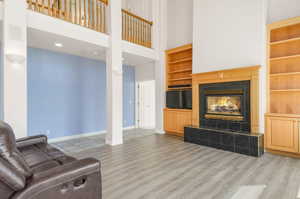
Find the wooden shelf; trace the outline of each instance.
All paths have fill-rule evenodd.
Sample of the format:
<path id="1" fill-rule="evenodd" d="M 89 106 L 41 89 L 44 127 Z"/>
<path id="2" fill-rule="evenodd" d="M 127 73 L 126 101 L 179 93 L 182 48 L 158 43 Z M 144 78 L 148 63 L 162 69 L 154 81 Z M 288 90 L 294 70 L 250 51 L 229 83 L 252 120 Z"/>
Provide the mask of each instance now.
<path id="1" fill-rule="evenodd" d="M 169 86 L 180 86 L 177 88 L 172 88 L 172 90 L 184 89 L 180 85 L 187 85 L 191 84 L 192 78 L 191 76 L 192 72 L 192 60 L 193 54 L 192 43 L 187 45 L 182 46 L 172 49 L 166 51 L 166 82 L 166 90 L 170 90 Z"/>
<path id="2" fill-rule="evenodd" d="M 270 61 L 282 60 L 287 59 L 296 58 L 300 58 L 300 54 L 298 55 L 285 56 L 273 58 L 270 58 Z"/>
<path id="3" fill-rule="evenodd" d="M 300 75 L 300 72 L 289 72 L 285 73 L 276 73 L 270 74 L 270 77 L 276 77 L 287 76 Z"/>
<path id="4" fill-rule="evenodd" d="M 190 69 L 184 69 L 180 70 L 170 71 L 169 74 L 172 74 L 184 72 L 190 72 L 193 70 L 189 68 Z"/>
<path id="5" fill-rule="evenodd" d="M 168 88 L 168 90 L 177 90 L 188 89 L 192 89 L 192 87 L 178 87 L 176 88 Z"/>
<path id="6" fill-rule="evenodd" d="M 300 37 L 296 37 L 298 38 L 293 38 L 279 41 L 273 42 L 270 43 L 271 47 L 273 45 L 276 45 L 286 43 L 295 41 L 300 40 Z"/>
<path id="7" fill-rule="evenodd" d="M 272 92 L 300 92 L 300 89 L 280 89 L 276 90 L 278 89 L 269 90 Z"/>
<path id="8" fill-rule="evenodd" d="M 187 58 L 178 60 L 174 61 L 168 63 L 170 64 L 175 64 L 179 63 L 184 62 L 192 61 L 192 58 Z"/>
<path id="9" fill-rule="evenodd" d="M 188 78 L 179 78 L 173 79 L 169 79 L 169 81 L 177 81 L 188 80 L 192 80 L 192 78 L 190 77 L 186 77 Z"/>
<path id="10" fill-rule="evenodd" d="M 279 113 L 274 113 L 270 112 L 272 113 L 267 113 L 264 115 L 268 116 L 277 117 L 281 117 L 296 118 L 300 118 L 300 114 L 293 114 Z"/>

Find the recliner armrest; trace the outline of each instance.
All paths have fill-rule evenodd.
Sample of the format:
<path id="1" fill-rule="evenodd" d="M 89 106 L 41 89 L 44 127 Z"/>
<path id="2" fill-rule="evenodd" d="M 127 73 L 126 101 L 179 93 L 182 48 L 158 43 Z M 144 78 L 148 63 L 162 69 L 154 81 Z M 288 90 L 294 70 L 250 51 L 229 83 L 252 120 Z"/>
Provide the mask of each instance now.
<path id="1" fill-rule="evenodd" d="M 91 199 L 101 199 L 102 188 L 101 187 L 101 176 L 100 163 L 98 160 L 91 158 L 80 160 L 61 166 L 56 167 L 52 169 L 34 175 L 30 183 L 27 185 L 25 189 L 15 195 L 12 199 L 33 199 L 42 198 L 46 199 L 51 198 L 56 199 L 71 198 L 78 199 L 82 198 Z"/>
<path id="2" fill-rule="evenodd" d="M 47 136 L 43 135 L 39 135 L 35 136 L 31 136 L 19 139 L 16 140 L 16 144 L 18 148 L 28 146 L 35 144 L 44 143 L 46 144 L 48 142 L 47 140 Z"/>

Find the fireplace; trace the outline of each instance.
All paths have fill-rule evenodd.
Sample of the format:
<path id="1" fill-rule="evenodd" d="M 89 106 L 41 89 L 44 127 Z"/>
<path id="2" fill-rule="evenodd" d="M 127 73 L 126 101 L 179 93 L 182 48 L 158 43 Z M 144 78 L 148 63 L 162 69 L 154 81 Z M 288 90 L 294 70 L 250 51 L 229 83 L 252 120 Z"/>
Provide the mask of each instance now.
<path id="1" fill-rule="evenodd" d="M 200 127 L 207 128 L 211 128 L 223 130 L 228 130 L 236 132 L 246 133 L 250 133 L 250 81 L 238 81 L 236 82 L 217 83 L 211 84 L 201 84 L 199 87 L 199 99 Z"/>
<path id="2" fill-rule="evenodd" d="M 195 74 L 192 75 L 193 83 L 193 118 L 191 126 L 186 126 L 184 132 L 184 141 L 200 145 L 257 157 L 263 155 L 264 151 L 264 135 L 259 133 L 259 65 L 253 67 L 249 67 Z"/>

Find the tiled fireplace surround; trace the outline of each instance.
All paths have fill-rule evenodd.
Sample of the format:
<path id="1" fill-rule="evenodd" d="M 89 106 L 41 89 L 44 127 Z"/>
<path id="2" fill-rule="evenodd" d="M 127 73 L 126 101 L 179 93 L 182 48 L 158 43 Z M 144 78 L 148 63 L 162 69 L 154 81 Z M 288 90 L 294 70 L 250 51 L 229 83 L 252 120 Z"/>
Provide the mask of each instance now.
<path id="1" fill-rule="evenodd" d="M 258 102 L 259 84 L 259 66 L 255 66 L 251 67 L 245 67 L 236 69 L 219 71 L 196 74 L 193 75 L 193 126 L 185 127 L 184 140 L 188 142 L 243 154 L 258 157 L 262 155 L 264 150 L 263 138 L 263 134 L 258 133 L 259 125 L 259 118 L 258 114 L 259 110 Z M 250 96 L 245 95 L 251 105 L 247 106 L 243 105 L 243 120 L 235 120 L 218 118 L 206 118 L 204 109 L 205 105 L 205 101 L 204 88 L 220 89 L 221 86 L 224 86 L 225 90 L 233 90 L 239 88 L 244 89 Z"/>

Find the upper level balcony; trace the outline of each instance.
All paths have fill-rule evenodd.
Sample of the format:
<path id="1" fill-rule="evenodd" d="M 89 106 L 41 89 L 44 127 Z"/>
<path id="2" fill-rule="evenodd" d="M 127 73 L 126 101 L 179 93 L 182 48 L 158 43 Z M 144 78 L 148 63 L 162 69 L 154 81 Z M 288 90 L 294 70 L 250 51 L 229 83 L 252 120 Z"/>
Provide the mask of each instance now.
<path id="1" fill-rule="evenodd" d="M 108 34 L 107 12 L 107 8 L 109 3 L 108 0 L 27 0 L 28 5 L 28 9 L 75 24 L 100 32 Z M 148 48 L 152 48 L 152 27 L 153 23 L 122 8 L 122 39 Z"/>

